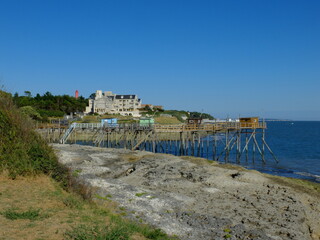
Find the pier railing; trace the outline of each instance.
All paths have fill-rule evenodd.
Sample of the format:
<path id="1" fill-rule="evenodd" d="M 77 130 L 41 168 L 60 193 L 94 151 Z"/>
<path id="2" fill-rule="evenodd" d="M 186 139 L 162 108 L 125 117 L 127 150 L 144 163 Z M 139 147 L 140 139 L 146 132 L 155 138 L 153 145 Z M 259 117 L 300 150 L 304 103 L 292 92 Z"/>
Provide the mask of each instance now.
<path id="1" fill-rule="evenodd" d="M 102 124 L 100 123 L 77 123 L 76 125 L 76 129 L 98 129 L 102 127 Z"/>
<path id="2" fill-rule="evenodd" d="M 217 122 L 219 123 L 205 124 L 200 124 L 202 125 L 194 124 L 183 124 L 177 125 L 179 124 L 171 125 L 165 125 L 155 124 L 153 129 L 157 132 L 175 132 L 194 131 L 211 131 L 215 132 L 227 130 L 233 131 L 231 130 L 252 129 L 265 129 L 266 127 L 266 123 L 264 122 L 252 123 L 230 122 Z"/>
<path id="3" fill-rule="evenodd" d="M 215 122 L 217 123 L 203 124 L 176 124 L 170 125 L 154 124 L 150 125 L 128 124 L 121 124 L 103 125 L 100 123 L 77 123 L 73 125 L 75 129 L 91 129 L 120 130 L 153 130 L 156 132 L 176 132 L 209 131 L 216 132 L 229 130 L 230 131 L 234 130 L 251 129 L 266 129 L 266 123 L 264 122 L 249 123 L 239 122 Z M 36 127 L 41 128 L 51 129 L 55 128 L 59 129 L 64 128 L 69 128 L 58 124 L 41 124 Z"/>

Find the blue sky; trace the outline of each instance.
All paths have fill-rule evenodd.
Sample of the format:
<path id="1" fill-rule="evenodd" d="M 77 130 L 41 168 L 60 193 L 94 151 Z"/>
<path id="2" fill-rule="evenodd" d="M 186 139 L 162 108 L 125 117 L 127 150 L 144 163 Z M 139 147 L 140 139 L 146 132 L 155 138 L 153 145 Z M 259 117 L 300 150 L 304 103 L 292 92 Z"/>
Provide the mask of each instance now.
<path id="1" fill-rule="evenodd" d="M 268 118 L 289 118 L 295 120 L 320 120 L 320 1 L 316 0 L 301 1 L 291 0 L 226 0 L 214 1 L 196 0 L 192 1 L 184 0 L 121 0 L 115 1 L 63 0 L 20 0 L 0 0 L 0 83 L 9 92 L 22 94 L 26 90 L 42 94 L 48 91 L 54 94 L 74 94 L 76 89 L 85 97 L 99 89 L 120 94 L 136 94 L 146 103 L 162 105 L 167 109 L 175 109 L 207 112 L 219 118 L 255 115 Z"/>

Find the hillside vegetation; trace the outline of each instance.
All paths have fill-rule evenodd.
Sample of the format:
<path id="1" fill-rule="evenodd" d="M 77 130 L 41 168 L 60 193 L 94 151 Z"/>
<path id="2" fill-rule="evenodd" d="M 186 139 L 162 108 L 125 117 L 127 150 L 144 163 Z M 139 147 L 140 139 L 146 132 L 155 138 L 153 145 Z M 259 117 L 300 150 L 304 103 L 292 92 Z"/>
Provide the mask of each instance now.
<path id="1" fill-rule="evenodd" d="M 42 95 L 37 94 L 33 97 L 30 91 L 25 91 L 25 95 L 14 94 L 13 99 L 14 104 L 26 115 L 35 120 L 45 122 L 50 120 L 50 118 L 60 118 L 66 115 L 77 112 L 83 112 L 88 104 L 88 99 L 81 96 L 77 98 L 67 95 L 52 95 L 49 91 Z M 152 108 L 147 105 L 141 111 L 142 116 L 147 117 L 153 117 L 158 119 L 157 123 L 171 124 L 182 123 L 189 117 L 193 118 L 214 119 L 213 115 L 193 111 L 175 110 L 166 110 L 159 108 Z M 100 115 L 96 113 L 93 113 L 78 122 L 100 122 L 100 118 L 118 118 L 119 123 L 133 123 L 135 122 L 133 118 L 129 116 L 122 116 L 119 114 L 115 115 L 109 114 Z M 90 98 L 94 97 L 94 94 L 90 94 Z M 171 119 L 167 118 L 171 116 Z"/>
<path id="2" fill-rule="evenodd" d="M 158 117 L 166 116 L 166 117 L 170 116 L 177 119 L 180 123 L 186 121 L 184 120 L 190 117 L 193 118 L 200 118 L 213 120 L 214 118 L 213 116 L 207 113 L 194 112 L 190 112 L 182 110 L 170 110 L 156 109 L 152 110 L 151 108 L 147 106 L 142 113 L 142 115 L 144 115 L 153 116 L 157 118 Z"/>
<path id="3" fill-rule="evenodd" d="M 116 240 L 120 239 L 125 240 L 138 240 L 157 239 L 162 240 L 171 239 L 158 229 L 151 228 L 146 225 L 138 224 L 125 220 L 122 216 L 126 215 L 126 209 L 120 208 L 115 203 L 110 200 L 105 202 L 102 206 L 84 200 L 79 195 L 64 191 L 55 181 L 46 176 L 40 175 L 36 177 L 18 177 L 14 180 L 0 175 L 0 239 L 22 239 L 27 240 L 42 239 L 59 240 L 63 239 L 68 240 L 88 240 L 105 239 Z"/>
<path id="4" fill-rule="evenodd" d="M 66 174 L 66 170 L 58 163 L 57 159 L 52 150 L 40 137 L 39 135 L 34 132 L 32 128 L 33 124 L 32 120 L 25 116 L 13 103 L 11 95 L 0 90 L 0 172 L 7 171 L 9 175 L 13 178 L 19 175 L 36 175 L 42 173 L 51 175 L 58 180 L 62 180 Z"/>
<path id="5" fill-rule="evenodd" d="M 29 111 L 33 111 L 36 115 L 31 115 L 37 120 L 47 120 L 48 117 L 63 117 L 64 115 L 76 112 L 83 112 L 88 104 L 88 100 L 81 96 L 77 98 L 67 95 L 52 95 L 49 91 L 42 95 L 38 94 L 33 97 L 29 91 L 25 91 L 25 96 L 20 96 L 16 93 L 13 97 L 13 101 L 19 108 L 23 108 L 29 105 Z"/>

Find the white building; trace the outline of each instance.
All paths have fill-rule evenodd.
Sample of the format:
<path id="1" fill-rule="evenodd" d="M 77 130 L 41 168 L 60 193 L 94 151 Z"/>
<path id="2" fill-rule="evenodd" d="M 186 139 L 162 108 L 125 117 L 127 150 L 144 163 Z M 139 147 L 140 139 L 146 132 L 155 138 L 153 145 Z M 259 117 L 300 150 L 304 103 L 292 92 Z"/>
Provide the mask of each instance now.
<path id="1" fill-rule="evenodd" d="M 110 91 L 103 92 L 97 89 L 95 99 L 89 99 L 89 106 L 86 107 L 85 113 L 112 114 L 120 114 L 124 116 L 129 116 L 140 117 L 139 110 L 141 107 L 141 99 L 138 98 L 137 95 L 120 95 L 114 94 Z"/>

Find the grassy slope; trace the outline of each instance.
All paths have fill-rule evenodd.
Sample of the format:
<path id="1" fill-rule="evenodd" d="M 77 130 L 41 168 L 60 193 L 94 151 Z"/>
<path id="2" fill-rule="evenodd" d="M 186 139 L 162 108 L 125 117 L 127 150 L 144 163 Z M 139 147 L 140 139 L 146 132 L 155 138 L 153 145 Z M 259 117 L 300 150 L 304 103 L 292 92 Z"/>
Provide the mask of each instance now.
<path id="1" fill-rule="evenodd" d="M 0 172 L 6 170 L 12 178 L 21 175 L 33 175 L 41 173 L 50 174 L 61 181 L 65 177 L 66 171 L 58 162 L 56 157 L 51 149 L 40 136 L 33 131 L 33 122 L 19 111 L 12 102 L 11 96 L 7 93 L 0 91 Z"/>
<path id="2" fill-rule="evenodd" d="M 160 124 L 181 124 L 181 122 L 175 117 L 155 117 L 155 123 Z"/>
<path id="3" fill-rule="evenodd" d="M 119 215 L 125 215 L 124 209 L 120 210 L 112 201 L 105 201 L 103 205 L 98 207 L 94 204 L 83 200 L 78 195 L 66 192 L 53 180 L 47 176 L 43 175 L 35 177 L 17 177 L 14 181 L 3 174 L 0 177 L 1 184 L 0 189 L 0 239 L 65 239 L 98 239 L 112 234 L 116 237 L 111 239 L 132 239 L 136 240 L 151 239 L 170 239 L 161 232 L 142 225 L 135 224 L 122 219 Z M 16 219 L 11 219 L 15 215 L 20 214 Z M 29 213 L 22 217 L 20 213 Z"/>

